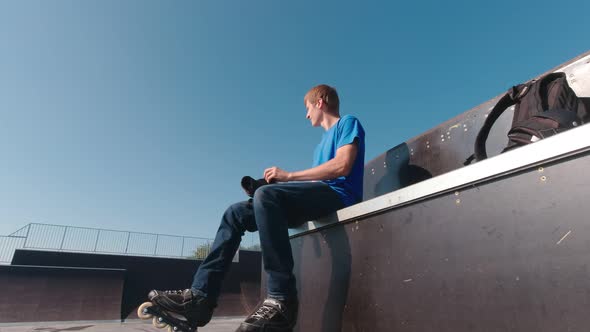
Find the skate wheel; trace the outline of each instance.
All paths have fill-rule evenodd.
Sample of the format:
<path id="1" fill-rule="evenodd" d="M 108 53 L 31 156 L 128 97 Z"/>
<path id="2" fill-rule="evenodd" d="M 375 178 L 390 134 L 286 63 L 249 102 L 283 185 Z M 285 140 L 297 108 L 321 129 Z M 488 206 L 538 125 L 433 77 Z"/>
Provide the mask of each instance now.
<path id="1" fill-rule="evenodd" d="M 137 310 L 137 314 L 140 319 L 149 319 L 153 317 L 153 315 L 146 312 L 146 310 L 149 306 L 150 307 L 154 305 L 150 302 L 144 302 Z"/>
<path id="2" fill-rule="evenodd" d="M 153 317 L 152 321 L 152 325 L 156 327 L 157 328 L 162 329 L 168 327 L 169 327 L 168 324 L 162 321 L 161 322 L 159 317 Z"/>
<path id="3" fill-rule="evenodd" d="M 168 326 L 167 331 L 168 332 L 177 332 L 172 326 Z"/>

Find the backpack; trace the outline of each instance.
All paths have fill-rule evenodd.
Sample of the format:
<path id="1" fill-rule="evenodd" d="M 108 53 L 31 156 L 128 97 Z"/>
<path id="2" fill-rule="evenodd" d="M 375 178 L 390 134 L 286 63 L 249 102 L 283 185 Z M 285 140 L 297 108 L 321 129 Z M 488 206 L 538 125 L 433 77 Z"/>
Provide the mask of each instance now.
<path id="1" fill-rule="evenodd" d="M 485 144 L 493 124 L 508 107 L 515 105 L 514 113 L 511 127 L 507 134 L 509 142 L 502 152 L 540 140 L 583 124 L 588 121 L 588 112 L 584 104 L 568 84 L 565 73 L 561 72 L 555 72 L 529 82 L 512 87 L 497 103 L 488 115 L 476 138 L 474 149 L 476 153 L 467 160 L 465 164 L 470 163 L 474 156 L 477 161 L 488 158 Z"/>

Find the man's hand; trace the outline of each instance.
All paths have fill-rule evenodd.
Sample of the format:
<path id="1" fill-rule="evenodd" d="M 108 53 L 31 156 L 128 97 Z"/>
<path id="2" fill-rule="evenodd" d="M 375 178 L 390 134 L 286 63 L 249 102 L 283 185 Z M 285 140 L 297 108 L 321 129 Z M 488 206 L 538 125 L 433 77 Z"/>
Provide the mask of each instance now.
<path id="1" fill-rule="evenodd" d="M 268 183 L 279 182 L 286 182 L 290 181 L 290 173 L 283 170 L 275 166 L 265 169 L 264 174 L 264 178 Z"/>

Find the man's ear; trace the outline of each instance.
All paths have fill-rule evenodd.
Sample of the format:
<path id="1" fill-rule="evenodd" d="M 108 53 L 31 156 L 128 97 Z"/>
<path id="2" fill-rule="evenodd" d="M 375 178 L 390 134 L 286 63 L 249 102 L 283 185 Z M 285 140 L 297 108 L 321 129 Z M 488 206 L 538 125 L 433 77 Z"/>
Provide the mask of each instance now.
<path id="1" fill-rule="evenodd" d="M 322 98 L 318 98 L 317 104 L 317 108 L 321 110 L 325 105 L 325 104 Z"/>

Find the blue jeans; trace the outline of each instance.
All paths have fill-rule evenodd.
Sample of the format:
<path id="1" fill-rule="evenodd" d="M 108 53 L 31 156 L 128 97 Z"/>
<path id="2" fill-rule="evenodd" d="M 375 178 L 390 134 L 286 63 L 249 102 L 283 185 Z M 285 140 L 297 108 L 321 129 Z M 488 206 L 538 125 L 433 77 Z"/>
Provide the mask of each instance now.
<path id="1" fill-rule="evenodd" d="M 192 289 L 201 294 L 206 296 L 215 303 L 219 297 L 222 281 L 231 264 L 245 231 L 259 231 L 261 249 L 265 272 L 267 273 L 267 286 L 268 296 L 283 300 L 288 300 L 297 297 L 295 278 L 292 270 L 294 265 L 291 247 L 289 239 L 288 228 L 300 225 L 304 222 L 316 219 L 336 211 L 344 207 L 339 195 L 327 185 L 321 182 L 301 182 L 272 184 L 258 188 L 252 200 L 237 203 L 230 206 L 224 214 L 209 255 L 204 260 L 195 274 Z"/>

